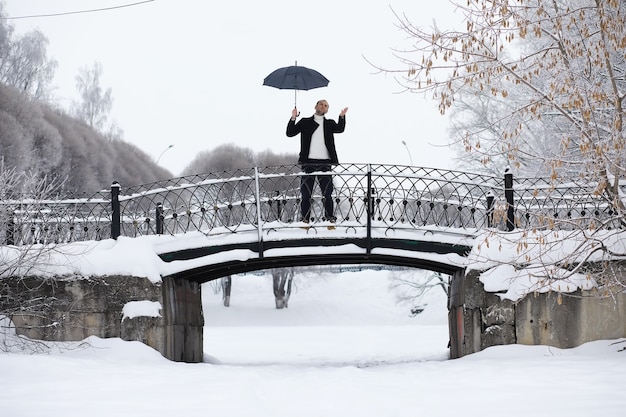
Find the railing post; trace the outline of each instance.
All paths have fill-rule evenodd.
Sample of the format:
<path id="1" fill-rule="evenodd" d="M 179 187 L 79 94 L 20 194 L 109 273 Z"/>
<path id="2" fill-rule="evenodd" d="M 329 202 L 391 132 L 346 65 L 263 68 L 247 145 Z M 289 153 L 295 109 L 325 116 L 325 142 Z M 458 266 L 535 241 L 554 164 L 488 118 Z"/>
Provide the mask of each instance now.
<path id="1" fill-rule="evenodd" d="M 254 172 L 255 170 L 255 184 L 256 204 L 257 226 L 258 234 L 259 258 L 264 258 L 263 249 L 263 241 L 261 211 L 260 185 L 259 182 L 259 174 L 258 167 L 255 167 Z"/>
<path id="2" fill-rule="evenodd" d="M 514 214 L 514 204 L 513 181 L 513 175 L 510 170 L 510 168 L 506 168 L 504 177 L 504 181 L 505 197 L 507 204 L 507 231 L 512 231 L 515 229 Z"/>
<path id="3" fill-rule="evenodd" d="M 113 181 L 111 188 L 111 205 L 112 209 L 111 230 L 111 238 L 116 239 L 120 236 L 121 232 L 121 215 L 119 197 L 121 186 L 117 181 Z"/>
<path id="4" fill-rule="evenodd" d="M 155 214 L 156 222 L 156 234 L 160 235 L 164 234 L 164 224 L 163 219 L 164 221 L 163 208 L 163 203 L 159 202 L 156 206 L 156 216 Z"/>
<path id="5" fill-rule="evenodd" d="M 487 219 L 487 227 L 490 228 L 493 226 L 494 203 L 494 201 L 495 197 L 491 191 L 489 191 L 486 196 L 486 200 L 487 212 L 486 211 Z"/>
<path id="6" fill-rule="evenodd" d="M 371 166 L 369 163 L 367 166 L 367 197 L 366 195 L 367 203 L 367 216 L 366 245 L 366 252 L 369 256 L 371 253 L 372 246 L 371 237 L 371 227 L 372 217 L 374 214 L 374 204 L 372 192 L 373 190 Z"/>

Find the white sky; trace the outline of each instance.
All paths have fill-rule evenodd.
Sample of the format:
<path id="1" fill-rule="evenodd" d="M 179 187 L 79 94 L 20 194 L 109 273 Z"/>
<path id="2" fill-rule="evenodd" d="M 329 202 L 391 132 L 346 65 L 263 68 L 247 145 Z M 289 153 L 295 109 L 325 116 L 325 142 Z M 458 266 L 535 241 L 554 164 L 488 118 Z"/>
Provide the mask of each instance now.
<path id="1" fill-rule="evenodd" d="M 58 88 L 56 93 L 65 108 L 77 97 L 74 79 L 80 68 L 101 61 L 104 71 L 102 87 L 111 87 L 114 100 L 112 117 L 125 133 L 125 138 L 157 159 L 170 144 L 175 145 L 163 154 L 159 163 L 177 175 L 201 151 L 229 142 L 258 151 L 270 149 L 276 152 L 298 152 L 298 140 L 286 138 L 284 132 L 294 101 L 294 92 L 262 86 L 263 79 L 275 69 L 295 63 L 318 70 L 330 80 L 329 87 L 298 93 L 298 106 L 304 117 L 312 114 L 315 101 L 323 97 L 330 102 L 329 116 L 336 119 L 341 108 L 349 107 L 346 132 L 336 137 L 340 162 L 402 164 L 441 168 L 451 167 L 446 118 L 439 115 L 435 103 L 417 94 L 396 94 L 400 89 L 391 76 L 376 75 L 363 56 L 386 67 L 400 68 L 390 49 L 408 47 L 406 35 L 394 26 L 395 22 L 390 6 L 420 25 L 431 25 L 434 18 L 440 27 L 448 25 L 452 18 L 451 7 L 446 1 L 374 0 L 365 2 L 326 0 L 304 2 L 283 0 L 223 2 L 200 0 L 156 0 L 146 4 L 103 12 L 54 17 L 11 20 L 20 33 L 37 27 L 50 39 L 49 54 L 60 63 L 54 83 Z M 10 17 L 110 7 L 135 2 L 131 0 L 4 0 Z"/>

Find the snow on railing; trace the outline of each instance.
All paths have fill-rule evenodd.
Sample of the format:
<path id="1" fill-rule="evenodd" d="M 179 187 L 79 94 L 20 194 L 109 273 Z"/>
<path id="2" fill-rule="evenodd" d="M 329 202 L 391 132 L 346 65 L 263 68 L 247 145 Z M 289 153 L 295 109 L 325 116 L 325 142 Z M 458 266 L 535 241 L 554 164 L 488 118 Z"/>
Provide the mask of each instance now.
<path id="1" fill-rule="evenodd" d="M 50 199 L 17 198 L 0 201 L 0 240 L 1 244 L 18 245 L 107 239 L 121 235 L 132 237 L 154 234 L 175 234 L 197 231 L 210 235 L 218 233 L 232 233 L 253 227 L 261 233 L 267 228 L 300 226 L 300 185 L 305 173 L 296 165 L 234 170 L 182 177 L 126 188 L 114 184 L 110 191 L 100 191 L 86 198 Z M 597 191 L 599 183 L 582 179 L 556 185 L 544 178 L 515 178 L 508 172 L 501 178 L 482 174 L 422 167 L 363 164 L 341 164 L 332 169 L 335 226 L 412 230 L 430 226 L 460 229 L 487 229 L 539 228 L 556 229 L 599 227 L 621 227 L 619 211 Z M 317 185 L 312 194 L 310 227 L 328 221 L 322 217 L 324 204 L 322 194 Z"/>

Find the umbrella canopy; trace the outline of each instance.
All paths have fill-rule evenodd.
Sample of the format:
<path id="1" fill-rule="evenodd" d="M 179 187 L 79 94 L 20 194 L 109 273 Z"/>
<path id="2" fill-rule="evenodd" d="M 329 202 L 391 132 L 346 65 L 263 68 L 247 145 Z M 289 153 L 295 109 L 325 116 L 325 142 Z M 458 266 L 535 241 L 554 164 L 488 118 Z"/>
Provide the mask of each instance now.
<path id="1" fill-rule="evenodd" d="M 288 89 L 295 90 L 295 94 L 297 94 L 297 90 L 308 90 L 327 86 L 329 82 L 327 78 L 317 71 L 303 66 L 299 66 L 297 65 L 280 68 L 269 74 L 263 81 L 263 85 L 274 87 L 280 89 Z"/>

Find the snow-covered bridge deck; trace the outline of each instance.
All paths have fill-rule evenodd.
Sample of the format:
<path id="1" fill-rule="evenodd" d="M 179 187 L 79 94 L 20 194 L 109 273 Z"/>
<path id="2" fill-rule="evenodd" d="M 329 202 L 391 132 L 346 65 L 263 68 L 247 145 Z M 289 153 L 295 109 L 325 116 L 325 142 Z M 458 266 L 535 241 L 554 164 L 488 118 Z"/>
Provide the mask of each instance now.
<path id="1" fill-rule="evenodd" d="M 353 222 L 338 223 L 328 230 L 330 223 L 324 222 L 313 226 L 297 223 L 288 226 L 277 221 L 265 225 L 262 238 L 258 238 L 257 230 L 253 228 L 219 236 L 210 236 L 200 233 L 191 233 L 178 237 L 165 237 L 153 246 L 163 262 L 161 269 L 164 276 L 183 277 L 188 280 L 203 282 L 233 274 L 278 267 L 341 264 L 376 264 L 405 266 L 432 270 L 450 274 L 464 267 L 465 257 L 471 249 L 475 237 L 471 230 L 434 227 L 424 227 L 420 229 L 390 229 L 383 224 L 379 227 L 373 221 L 369 235 L 366 226 Z"/>

